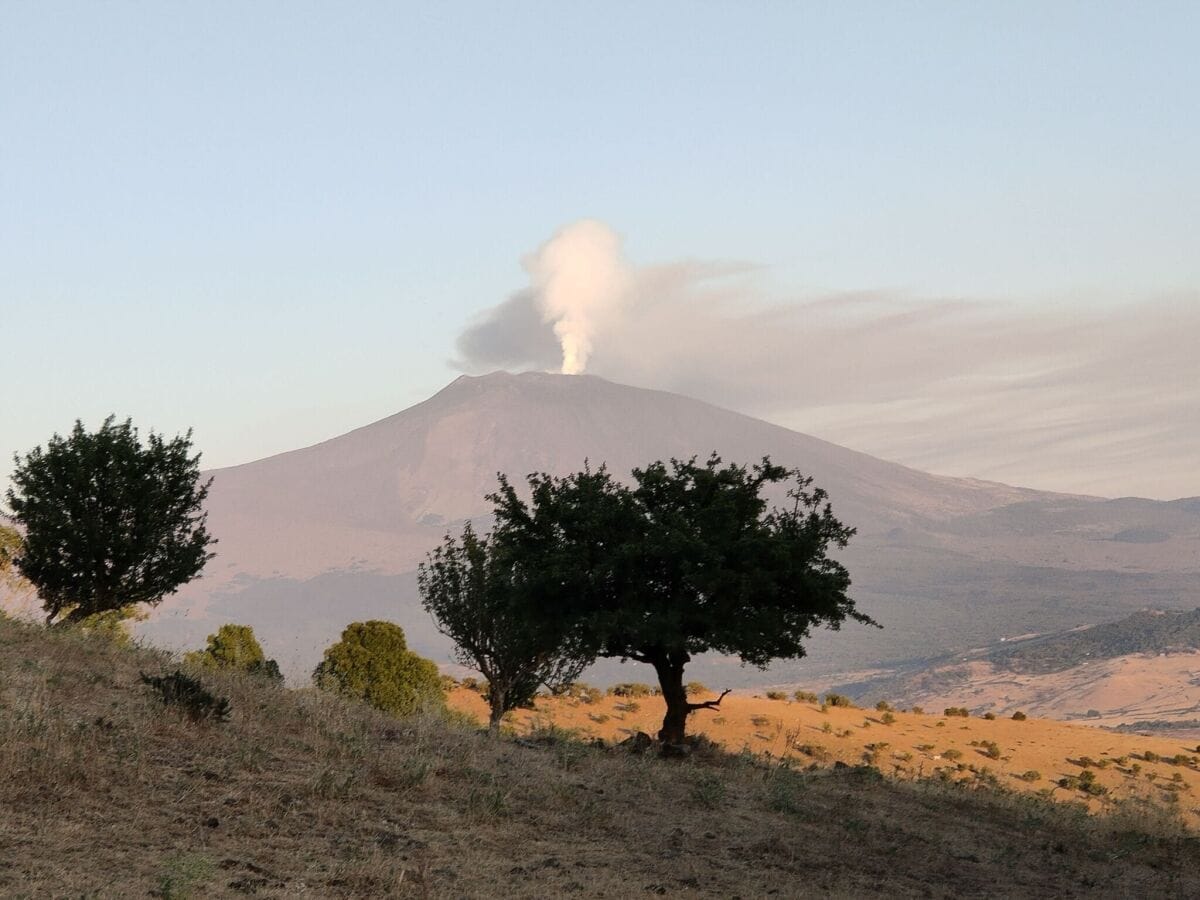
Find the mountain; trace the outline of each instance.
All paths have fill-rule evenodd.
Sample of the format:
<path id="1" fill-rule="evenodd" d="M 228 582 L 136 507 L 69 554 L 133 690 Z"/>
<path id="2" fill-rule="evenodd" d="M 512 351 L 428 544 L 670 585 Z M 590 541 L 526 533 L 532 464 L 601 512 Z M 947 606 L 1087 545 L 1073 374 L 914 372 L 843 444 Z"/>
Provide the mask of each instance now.
<path id="1" fill-rule="evenodd" d="M 317 445 L 211 473 L 210 526 L 221 542 L 205 576 L 165 604 L 147 628 L 159 640 L 192 647 L 224 620 L 253 624 L 271 653 L 300 675 L 346 622 L 373 615 L 402 623 L 416 648 L 445 659 L 447 649 L 417 602 L 414 570 L 427 551 L 468 517 L 486 523 L 486 493 L 494 489 L 498 471 L 518 480 L 531 471 L 563 473 L 604 463 L 619 476 L 654 459 L 719 453 L 727 461 L 752 462 L 764 457 L 801 469 L 829 492 L 836 514 L 860 532 L 844 555 L 860 606 L 884 625 L 883 631 L 851 626 L 836 635 L 816 634 L 808 662 L 778 666 L 775 675 L 825 673 L 938 654 L 1025 632 L 1055 630 L 1095 622 L 1145 606 L 1179 608 L 1200 605 L 1200 501 L 1113 500 L 1038 492 L 988 482 L 930 475 L 680 395 L 625 386 L 590 376 L 498 373 L 459 378 L 431 398 L 405 411 Z M 709 660 L 708 677 L 744 685 L 760 679 L 729 661 Z"/>

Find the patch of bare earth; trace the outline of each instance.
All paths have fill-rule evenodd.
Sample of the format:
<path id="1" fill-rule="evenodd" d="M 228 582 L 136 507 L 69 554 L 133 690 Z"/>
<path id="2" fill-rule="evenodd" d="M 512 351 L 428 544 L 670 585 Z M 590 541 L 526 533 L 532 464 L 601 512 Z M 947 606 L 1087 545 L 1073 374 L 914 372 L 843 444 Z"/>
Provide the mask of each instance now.
<path id="1" fill-rule="evenodd" d="M 0 620 L 0 895 L 8 897 L 292 897 L 803 896 L 1197 896 L 1200 892 L 1197 841 L 1177 823 L 1145 813 L 1095 817 L 1069 806 L 998 791 L 887 779 L 855 768 L 807 773 L 756 758 L 711 751 L 673 762 L 563 739 L 490 739 L 473 728 L 432 717 L 397 721 L 314 691 L 285 691 L 242 677 L 209 675 L 205 682 L 232 700 L 232 718 L 225 724 L 196 725 L 157 703 L 137 674 L 174 668 L 169 657 L 151 650 L 124 650 L 102 641 Z"/>

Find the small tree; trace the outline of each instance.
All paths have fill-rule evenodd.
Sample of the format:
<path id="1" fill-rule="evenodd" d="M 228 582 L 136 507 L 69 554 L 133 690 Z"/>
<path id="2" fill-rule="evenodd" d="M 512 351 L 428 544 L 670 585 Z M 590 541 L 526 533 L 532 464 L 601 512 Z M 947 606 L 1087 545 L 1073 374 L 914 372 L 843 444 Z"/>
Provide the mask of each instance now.
<path id="1" fill-rule="evenodd" d="M 18 455 L 7 500 L 16 520 L 25 528 L 24 544 L 14 562 L 23 576 L 34 585 L 46 611 L 46 622 L 77 622 L 94 615 L 142 603 L 153 605 L 198 575 L 212 555 L 207 549 L 214 541 L 206 529 L 202 506 L 210 483 L 200 483 L 199 455 L 191 456 L 191 433 L 168 440 L 151 432 L 144 446 L 130 420 L 117 424 L 110 416 L 96 433 L 87 433 L 79 421 L 66 439 L 55 434 L 44 451 L 39 445 L 22 459 Z"/>
<path id="2" fill-rule="evenodd" d="M 328 648 L 313 674 L 314 683 L 319 687 L 362 700 L 386 712 L 399 716 L 409 715 L 427 707 L 443 708 L 445 701 L 441 680 L 435 664 L 408 650 L 403 630 L 393 623 L 375 620 L 348 625 L 339 641 Z"/>
<path id="3" fill-rule="evenodd" d="M 205 668 L 231 669 L 251 674 L 262 675 L 274 681 L 282 681 L 282 676 L 275 660 L 267 658 L 251 627 L 226 623 L 220 627 L 216 633 L 208 636 L 206 649 L 185 654 L 185 662 Z"/>
<path id="4" fill-rule="evenodd" d="M 590 658 L 573 647 L 561 620 L 549 609 L 532 618 L 524 598 L 525 580 L 520 561 L 502 553 L 485 537 L 478 537 L 468 522 L 459 541 L 448 535 L 442 545 L 430 553 L 419 569 L 418 582 L 425 609 L 433 616 L 439 630 L 455 642 L 458 661 L 479 671 L 488 682 L 489 729 L 497 732 L 503 715 L 510 710 L 530 705 L 540 685 L 556 692 L 567 688 L 585 668 Z"/>
<path id="5" fill-rule="evenodd" d="M 529 476 L 531 498 L 527 504 L 503 478 L 495 501 L 495 539 L 540 577 L 528 614 L 552 607 L 575 620 L 583 637 L 598 655 L 640 661 L 654 666 L 667 708 L 659 738 L 665 743 L 682 742 L 690 712 L 719 705 L 721 699 L 689 703 L 683 680 L 685 666 L 697 652 L 716 651 L 764 668 L 772 659 L 801 657 L 811 628 L 821 624 L 837 629 L 846 618 L 874 625 L 845 594 L 851 581 L 845 567 L 827 555 L 830 547 L 844 547 L 854 531 L 835 519 L 823 491 L 813 487 L 811 479 L 766 460 L 752 467 L 725 465 L 715 454 L 705 463 L 673 460 L 633 470 L 630 489 L 615 482 L 603 468 L 558 478 L 543 474 Z M 788 507 L 769 509 L 762 492 L 767 485 L 791 482 Z"/>

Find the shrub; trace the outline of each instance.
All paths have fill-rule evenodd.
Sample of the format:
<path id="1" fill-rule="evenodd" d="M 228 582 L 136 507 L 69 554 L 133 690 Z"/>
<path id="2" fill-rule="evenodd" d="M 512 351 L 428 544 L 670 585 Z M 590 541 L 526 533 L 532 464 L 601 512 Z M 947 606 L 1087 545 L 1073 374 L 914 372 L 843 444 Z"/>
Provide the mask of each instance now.
<path id="1" fill-rule="evenodd" d="M 1041 779 L 1041 774 L 1036 770 L 1028 770 L 1016 777 L 1023 781 L 1031 783 Z"/>
<path id="2" fill-rule="evenodd" d="M 484 693 L 486 690 L 486 682 L 482 682 L 474 677 L 464 677 L 460 683 L 463 688 L 479 693 Z"/>
<path id="3" fill-rule="evenodd" d="M 685 686 L 685 691 L 690 696 L 696 696 L 711 693 L 710 689 L 700 681 L 690 681 Z"/>
<path id="4" fill-rule="evenodd" d="M 882 712 L 888 712 L 892 711 L 892 708 L 888 702 L 884 700 L 880 700 L 875 706 L 875 710 Z"/>
<path id="5" fill-rule="evenodd" d="M 1160 755 L 1154 751 L 1150 750 L 1145 750 L 1142 755 L 1142 759 L 1147 762 L 1157 762 L 1161 760 Z"/>
<path id="6" fill-rule="evenodd" d="M 1001 755 L 1001 751 L 999 747 L 995 742 L 989 741 L 982 741 L 981 747 L 986 756 L 991 759 L 996 760 L 1000 759 Z"/>
<path id="7" fill-rule="evenodd" d="M 620 697 L 638 698 L 651 696 L 655 691 L 650 685 L 642 683 L 621 683 L 612 686 L 607 691 L 608 695 Z"/>
<path id="8" fill-rule="evenodd" d="M 926 743 L 917 745 L 915 749 L 922 752 L 927 752 L 933 750 L 935 745 Z"/>
<path id="9" fill-rule="evenodd" d="M 249 674 L 260 675 L 274 681 L 282 681 L 282 676 L 275 660 L 266 658 L 262 648 L 250 626 L 225 624 L 207 638 L 207 647 L 203 650 L 185 654 L 185 662 L 202 668 L 234 670 Z"/>
<path id="10" fill-rule="evenodd" d="M 795 690 L 792 697 L 798 702 L 819 703 L 819 698 L 815 693 L 803 690 Z"/>
<path id="11" fill-rule="evenodd" d="M 985 713 L 984 719 L 989 720 L 996 720 L 996 713 L 990 711 Z"/>
<path id="12" fill-rule="evenodd" d="M 1018 710 L 1012 714 L 1011 718 L 1015 721 L 1024 721 L 1027 719 L 1027 715 L 1023 712 Z"/>
<path id="13" fill-rule="evenodd" d="M 962 752 L 954 748 L 948 748 L 941 753 L 942 757 L 949 760 L 954 761 L 958 760 L 962 758 Z"/>
<path id="14" fill-rule="evenodd" d="M 775 701 L 785 701 L 789 698 L 785 691 L 771 690 L 772 691 L 767 691 L 765 695 L 767 699 Z"/>
<path id="15" fill-rule="evenodd" d="M 425 707 L 444 708 L 445 701 L 436 664 L 408 650 L 403 630 L 395 624 L 381 621 L 369 621 L 364 623 L 353 623 L 344 630 L 340 640 L 325 651 L 324 658 L 314 671 L 313 680 L 318 687 L 360 699 L 386 712 L 399 716 L 411 714 Z"/>
<path id="16" fill-rule="evenodd" d="M 885 711 L 881 717 L 881 723 L 887 725 L 893 724 L 896 720 L 895 715 L 889 711 Z"/>
<path id="17" fill-rule="evenodd" d="M 222 722 L 228 719 L 230 711 L 228 698 L 216 696 L 206 689 L 199 680 L 176 669 L 176 672 L 161 676 L 149 676 L 144 673 L 140 673 L 141 682 L 157 692 L 162 703 L 166 706 L 178 706 L 192 722 L 211 721 Z"/>
<path id="18" fill-rule="evenodd" d="M 756 727 L 762 728 L 771 725 L 773 720 L 769 717 L 765 716 L 754 716 L 751 720 L 752 724 Z"/>
<path id="19" fill-rule="evenodd" d="M 912 713 L 918 715 L 923 715 L 924 711 L 922 707 L 918 706 L 914 706 L 910 709 Z"/>
<path id="20" fill-rule="evenodd" d="M 588 686 L 582 693 L 580 698 L 583 703 L 590 705 L 597 703 L 604 698 L 604 694 L 600 689 Z"/>
<path id="21" fill-rule="evenodd" d="M 624 713 L 634 713 L 640 710 L 640 705 L 635 701 L 627 701 L 625 702 L 618 703 L 613 707 L 618 711 Z"/>
<path id="22" fill-rule="evenodd" d="M 944 715 L 948 717 L 969 717 L 969 710 L 964 707 L 949 707 L 944 709 Z"/>
<path id="23" fill-rule="evenodd" d="M 827 706 L 834 707 L 855 708 L 855 705 L 850 698 L 840 694 L 830 692 L 825 694 L 824 702 Z"/>

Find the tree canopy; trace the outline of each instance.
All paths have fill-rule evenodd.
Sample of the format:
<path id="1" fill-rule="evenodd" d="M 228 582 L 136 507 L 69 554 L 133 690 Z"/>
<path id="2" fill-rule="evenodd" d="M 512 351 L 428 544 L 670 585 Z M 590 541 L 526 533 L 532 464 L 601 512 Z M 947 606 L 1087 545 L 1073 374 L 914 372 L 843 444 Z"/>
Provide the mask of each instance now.
<path id="1" fill-rule="evenodd" d="M 529 705 L 541 685 L 559 691 L 575 680 L 591 658 L 576 647 L 568 624 L 550 608 L 530 617 L 526 589 L 529 580 L 521 559 L 500 551 L 487 537 L 479 537 L 468 522 L 459 540 L 448 535 L 419 568 L 418 579 L 424 607 L 431 613 L 440 631 L 455 641 L 457 661 L 478 670 L 488 682 L 489 727 L 496 731 L 505 712 Z"/>
<path id="2" fill-rule="evenodd" d="M 813 626 L 837 628 L 847 619 L 874 624 L 846 594 L 851 581 L 845 567 L 828 555 L 831 548 L 844 548 L 854 531 L 835 518 L 824 491 L 813 486 L 812 479 L 765 459 L 755 466 L 725 465 L 715 453 L 705 462 L 672 460 L 633 470 L 630 487 L 616 482 L 604 468 L 558 477 L 538 473 L 529 477 L 530 499 L 525 502 L 505 478 L 495 496 L 495 540 L 524 563 L 538 581 L 527 590 L 531 610 L 552 607 L 575 622 L 582 642 L 596 655 L 640 661 L 654 666 L 668 708 L 659 738 L 666 744 L 683 740 L 688 713 L 717 703 L 689 703 L 683 683 L 684 668 L 695 654 L 710 651 L 736 656 L 746 663 L 762 667 L 774 659 L 801 657 Z M 768 508 L 765 487 L 789 483 L 786 506 Z"/>
<path id="3" fill-rule="evenodd" d="M 441 679 L 435 664 L 408 649 L 403 629 L 390 622 L 373 620 L 350 624 L 342 633 L 340 640 L 328 648 L 313 674 L 314 683 L 319 687 L 362 700 L 386 712 L 399 716 L 408 715 L 429 707 L 442 708 L 445 702 Z"/>
<path id="4" fill-rule="evenodd" d="M 153 605 L 198 575 L 212 555 L 207 548 L 215 541 L 207 532 L 202 505 L 209 487 L 200 480 L 199 455 L 191 455 L 191 433 L 168 440 L 152 432 L 144 444 L 129 419 L 119 424 L 110 416 L 96 432 L 88 433 L 79 421 L 66 439 L 56 434 L 44 449 L 39 446 L 22 458 L 18 455 L 7 500 L 16 520 L 25 528 L 24 543 L 15 560 L 16 567 L 37 590 L 49 621 L 77 622 L 93 615 L 141 603 Z"/>
<path id="5" fill-rule="evenodd" d="M 206 649 L 185 654 L 185 662 L 206 668 L 232 669 L 250 674 L 263 675 L 273 680 L 283 680 L 276 660 L 266 658 L 264 651 L 250 626 L 230 624 L 221 625 L 217 632 L 208 636 Z"/>

